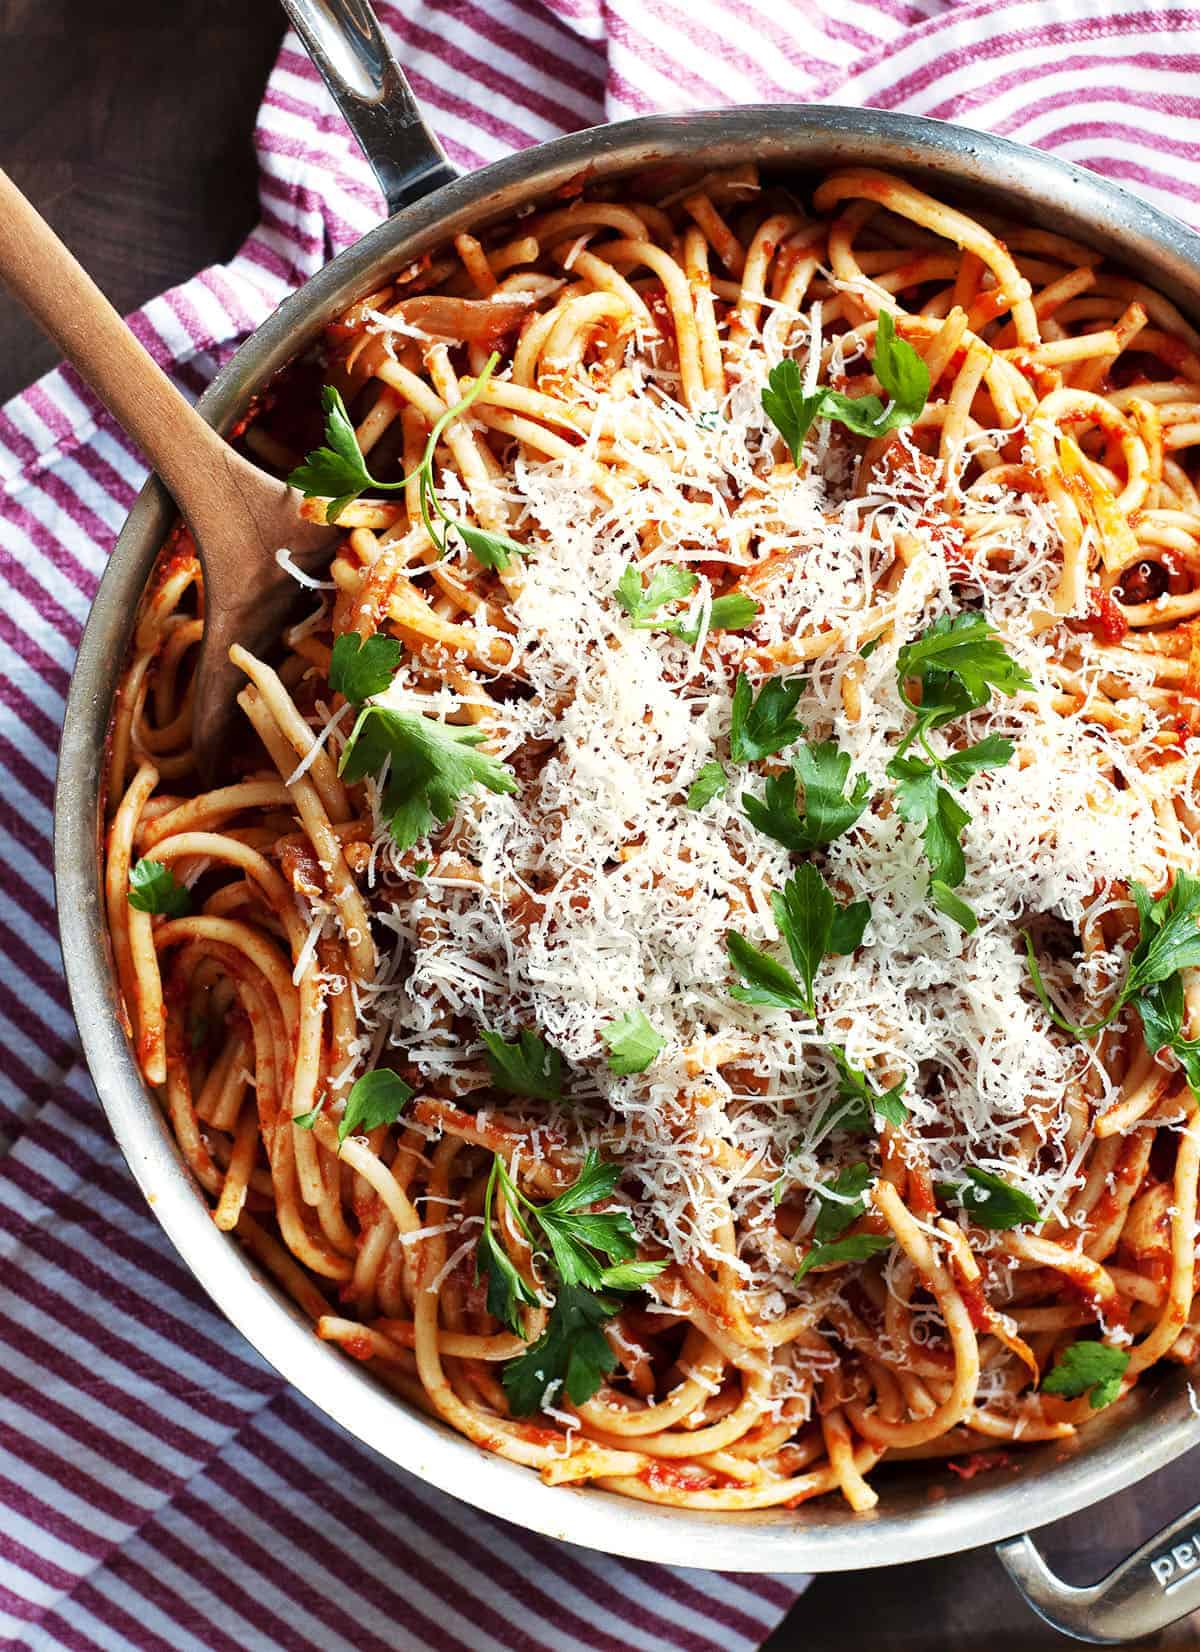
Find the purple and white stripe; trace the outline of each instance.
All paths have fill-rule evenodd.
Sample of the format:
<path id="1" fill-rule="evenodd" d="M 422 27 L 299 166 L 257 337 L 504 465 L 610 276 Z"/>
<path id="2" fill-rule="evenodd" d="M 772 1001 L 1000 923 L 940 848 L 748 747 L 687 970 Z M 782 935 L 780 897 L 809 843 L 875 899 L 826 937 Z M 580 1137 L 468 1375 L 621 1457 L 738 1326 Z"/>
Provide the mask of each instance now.
<path id="1" fill-rule="evenodd" d="M 55 751 L 74 648 L 104 560 L 144 473 L 140 458 L 68 371 L 55 371 L 0 411 L 0 1034 L 0 1624 L 0 1645 L 16 1652 L 416 1652 L 753 1648 L 798 1594 L 804 1580 L 712 1577 L 589 1555 L 478 1515 L 383 1464 L 286 1388 L 213 1312 L 165 1243 L 119 1159 L 78 1059 L 56 953 L 49 851 Z M 466 167 L 605 118 L 767 99 L 855 102 L 949 118 L 1039 144 L 1120 180 L 1183 217 L 1200 221 L 1200 97 L 1188 93 L 1200 61 L 1200 10 L 1124 0 L 798 0 L 783 8 L 751 0 L 407 0 L 378 7 L 423 103 L 454 161 Z M 141 339 L 193 394 L 287 292 L 377 221 L 383 204 L 365 164 L 294 37 L 287 38 L 266 90 L 257 128 L 262 222 L 235 259 L 152 301 L 132 321 Z"/>

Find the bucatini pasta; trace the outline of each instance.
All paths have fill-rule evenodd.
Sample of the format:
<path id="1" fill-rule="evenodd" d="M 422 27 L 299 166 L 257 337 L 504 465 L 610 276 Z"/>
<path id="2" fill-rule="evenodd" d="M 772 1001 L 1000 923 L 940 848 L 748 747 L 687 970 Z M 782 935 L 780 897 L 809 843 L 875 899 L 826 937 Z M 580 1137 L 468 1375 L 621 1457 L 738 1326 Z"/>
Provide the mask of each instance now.
<path id="1" fill-rule="evenodd" d="M 138 1056 L 221 1227 L 239 1238 L 333 1341 L 407 1399 L 553 1483 L 591 1480 L 644 1500 L 729 1511 L 789 1505 L 832 1491 L 867 1510 L 876 1464 L 1067 1436 L 1159 1360 L 1194 1356 L 1200 991 L 1197 870 L 1200 512 L 1190 449 L 1200 440 L 1200 339 L 1170 303 L 1061 234 L 964 215 L 894 175 L 843 170 L 806 193 L 743 168 L 700 176 L 666 172 L 558 201 L 418 262 L 330 326 L 320 351 L 265 395 L 242 439 L 343 529 L 330 569 L 270 660 L 242 651 L 244 736 L 215 787 L 201 788 L 190 754 L 191 672 L 204 615 L 199 567 L 182 530 L 166 548 L 143 606 L 111 733 L 106 889 L 115 963 Z"/>

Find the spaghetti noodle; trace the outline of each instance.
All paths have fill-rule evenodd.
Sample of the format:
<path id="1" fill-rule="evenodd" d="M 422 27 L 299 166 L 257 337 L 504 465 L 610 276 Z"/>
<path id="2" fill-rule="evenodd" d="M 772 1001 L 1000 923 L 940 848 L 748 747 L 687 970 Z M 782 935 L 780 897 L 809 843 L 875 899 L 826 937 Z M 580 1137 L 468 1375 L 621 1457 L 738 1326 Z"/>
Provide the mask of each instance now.
<path id="1" fill-rule="evenodd" d="M 334 1342 L 471 1439 L 560 1483 L 588 1480 L 644 1500 L 729 1511 L 792 1505 L 834 1490 L 866 1510 L 877 1463 L 1067 1436 L 1159 1359 L 1193 1357 L 1199 1117 L 1194 1092 L 1196 804 L 1200 507 L 1188 452 L 1200 439 L 1200 340 L 1172 305 L 1064 236 L 965 216 L 898 178 L 858 169 L 827 177 L 807 205 L 748 168 L 585 193 L 417 263 L 329 328 L 317 367 L 349 409 L 338 460 L 350 472 L 331 572 L 272 664 L 239 651 L 247 738 L 219 786 L 199 790 L 190 753 L 191 663 L 204 618 L 199 567 L 182 530 L 166 549 L 144 603 L 112 727 L 106 888 L 115 964 L 142 1067 L 214 1212 Z M 258 460 L 286 474 L 305 456 L 313 362 L 267 396 L 243 436 Z"/>

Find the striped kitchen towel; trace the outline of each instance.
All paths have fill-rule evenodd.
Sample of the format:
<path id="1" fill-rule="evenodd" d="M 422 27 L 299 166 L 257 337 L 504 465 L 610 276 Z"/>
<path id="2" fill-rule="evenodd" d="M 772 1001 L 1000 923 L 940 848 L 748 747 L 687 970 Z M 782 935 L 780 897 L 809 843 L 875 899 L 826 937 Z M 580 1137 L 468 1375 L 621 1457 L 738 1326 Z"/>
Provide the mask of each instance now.
<path id="1" fill-rule="evenodd" d="M 57 959 L 50 870 L 51 800 L 58 732 L 74 650 L 102 565 L 145 473 L 141 459 L 69 373 L 54 372 L 0 411 L 0 1066 L 0 1644 L 17 1652 L 424 1652 L 564 1652 L 569 1649 L 725 1652 L 757 1646 L 794 1600 L 804 1579 L 715 1577 L 591 1555 L 477 1514 L 382 1463 L 287 1388 L 214 1313 L 165 1242 L 116 1153 L 78 1055 Z M 451 158 L 465 168 L 603 118 L 768 99 L 855 102 L 948 118 L 1038 144 L 1118 179 L 1183 217 L 1200 221 L 1200 97 L 1187 93 L 1200 62 L 1200 10 L 1163 9 L 1135 0 L 781 0 L 410 0 L 378 8 Z M 383 205 L 366 165 L 295 40 L 287 37 L 267 88 L 256 134 L 261 170 L 261 223 L 237 257 L 155 300 L 132 319 L 139 336 L 186 389 L 197 392 L 282 296 L 378 220 Z"/>

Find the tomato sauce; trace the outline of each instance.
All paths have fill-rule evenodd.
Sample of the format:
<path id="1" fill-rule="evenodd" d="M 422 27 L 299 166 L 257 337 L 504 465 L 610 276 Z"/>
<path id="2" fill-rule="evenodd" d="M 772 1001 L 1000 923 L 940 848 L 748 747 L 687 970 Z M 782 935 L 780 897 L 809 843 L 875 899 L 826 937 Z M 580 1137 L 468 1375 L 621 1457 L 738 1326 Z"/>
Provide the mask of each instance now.
<path id="1" fill-rule="evenodd" d="M 1129 630 L 1129 626 L 1112 592 L 1094 590 L 1090 593 L 1088 613 L 1081 623 L 1083 628 L 1091 633 L 1102 643 L 1113 646 L 1121 642 Z"/>

